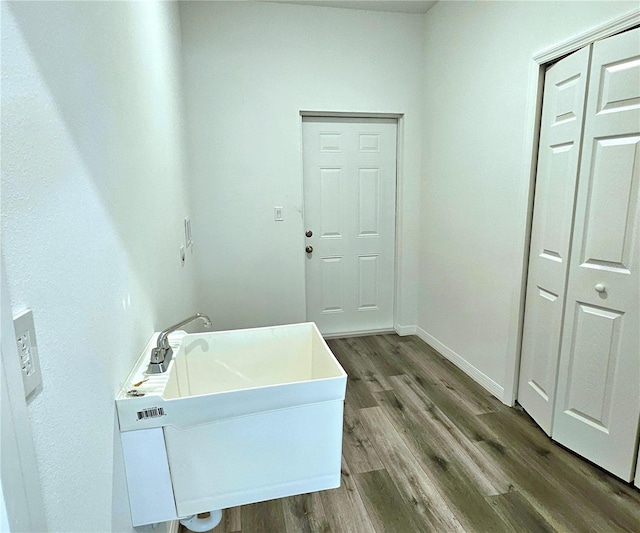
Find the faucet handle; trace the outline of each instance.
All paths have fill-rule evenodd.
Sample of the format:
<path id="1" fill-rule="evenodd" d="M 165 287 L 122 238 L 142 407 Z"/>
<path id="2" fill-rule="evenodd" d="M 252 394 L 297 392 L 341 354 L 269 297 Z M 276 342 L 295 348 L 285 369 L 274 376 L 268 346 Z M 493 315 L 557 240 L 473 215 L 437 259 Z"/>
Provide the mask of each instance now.
<path id="1" fill-rule="evenodd" d="M 166 350 L 164 348 L 160 347 L 156 347 L 151 350 L 150 364 L 151 363 L 162 363 L 164 360 Z"/>
<path id="2" fill-rule="evenodd" d="M 167 348 L 159 347 L 151 349 L 151 355 L 149 364 L 147 370 L 147 374 L 156 374 L 166 372 L 172 359 L 173 351 L 171 347 Z"/>
<path id="3" fill-rule="evenodd" d="M 159 335 L 157 341 L 157 346 L 151 350 L 150 362 L 147 373 L 161 373 L 166 371 L 172 358 L 173 351 L 169 344 L 168 339 L 169 334 L 175 331 L 185 325 L 195 320 L 200 319 L 203 321 L 206 328 L 211 327 L 211 321 L 207 315 L 198 313 L 186 319 L 163 330 Z"/>

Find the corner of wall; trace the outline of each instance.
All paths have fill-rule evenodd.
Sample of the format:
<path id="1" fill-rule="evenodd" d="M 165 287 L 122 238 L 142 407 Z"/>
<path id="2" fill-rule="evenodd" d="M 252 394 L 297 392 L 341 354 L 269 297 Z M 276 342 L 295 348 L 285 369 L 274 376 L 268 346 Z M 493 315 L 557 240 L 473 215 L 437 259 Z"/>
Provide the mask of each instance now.
<path id="1" fill-rule="evenodd" d="M 421 328 L 417 327 L 417 335 L 439 353 L 458 367 L 502 402 L 505 403 L 504 398 L 504 388 L 492 379 L 470 363 L 464 358 Z"/>

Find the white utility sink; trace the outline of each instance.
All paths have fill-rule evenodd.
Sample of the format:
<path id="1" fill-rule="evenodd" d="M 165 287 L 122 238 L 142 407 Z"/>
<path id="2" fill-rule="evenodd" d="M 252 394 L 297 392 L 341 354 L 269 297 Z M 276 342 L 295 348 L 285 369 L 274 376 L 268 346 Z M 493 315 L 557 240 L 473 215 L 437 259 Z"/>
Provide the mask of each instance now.
<path id="1" fill-rule="evenodd" d="M 339 487 L 343 406 L 347 377 L 313 323 L 197 334 L 176 333 L 169 338 L 175 353 L 166 373 L 145 375 L 150 349 L 154 346 L 157 335 L 153 337 L 116 398 L 134 526 L 270 499 Z M 163 509 L 169 507 L 171 496 L 174 501 L 173 515 L 167 518 Z M 157 494 L 163 483 L 171 486 Z M 157 463 L 165 464 L 159 473 Z"/>

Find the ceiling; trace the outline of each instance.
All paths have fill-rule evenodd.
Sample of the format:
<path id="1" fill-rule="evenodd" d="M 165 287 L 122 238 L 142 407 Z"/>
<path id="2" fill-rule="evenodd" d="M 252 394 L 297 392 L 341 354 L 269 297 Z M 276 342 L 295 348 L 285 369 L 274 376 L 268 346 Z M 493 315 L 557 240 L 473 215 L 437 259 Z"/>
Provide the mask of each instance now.
<path id="1" fill-rule="evenodd" d="M 277 3 L 287 3 L 316 6 L 351 9 L 417 14 L 424 14 L 437 3 L 438 0 L 276 0 Z"/>

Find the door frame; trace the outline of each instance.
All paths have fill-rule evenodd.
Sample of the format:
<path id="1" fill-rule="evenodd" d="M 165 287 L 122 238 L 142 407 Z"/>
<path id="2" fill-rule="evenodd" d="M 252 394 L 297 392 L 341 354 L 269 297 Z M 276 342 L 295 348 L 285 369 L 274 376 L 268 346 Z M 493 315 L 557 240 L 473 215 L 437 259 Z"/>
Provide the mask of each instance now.
<path id="1" fill-rule="evenodd" d="M 304 164 L 304 151 L 302 130 L 304 118 L 330 118 L 337 119 L 350 118 L 373 119 L 390 119 L 395 120 L 397 125 L 396 148 L 396 178 L 395 182 L 396 196 L 394 227 L 394 269 L 393 292 L 393 329 L 362 331 L 326 335 L 325 338 L 339 338 L 349 336 L 362 336 L 374 334 L 390 333 L 407 334 L 398 324 L 398 303 L 402 288 L 402 279 L 400 275 L 401 264 L 400 260 L 402 252 L 402 221 L 399 215 L 403 204 L 402 185 L 404 181 L 403 172 L 403 160 L 402 153 L 404 142 L 404 113 L 356 112 L 347 112 L 300 110 L 299 115 L 299 132 L 301 145 L 300 158 L 301 193 L 303 209 L 302 221 L 304 226 L 304 174 L 303 170 Z M 300 244 L 300 249 L 304 249 L 304 235 L 301 231 Z M 305 277 L 305 314 L 307 309 L 306 294 L 306 274 Z"/>
<path id="2" fill-rule="evenodd" d="M 640 24 L 640 8 L 629 12 L 551 47 L 545 49 L 532 56 L 529 68 L 529 80 L 527 94 L 527 135 L 524 142 L 522 175 L 527 177 L 529 186 L 520 200 L 527 207 L 523 217 L 522 226 L 524 230 L 521 268 L 513 281 L 513 287 L 520 287 L 515 293 L 511 308 L 513 318 L 511 328 L 516 330 L 517 334 L 510 337 L 509 353 L 516 355 L 508 359 L 505 366 L 505 373 L 503 403 L 513 407 L 517 398 L 523 335 L 525 302 L 528 273 L 528 264 L 533 216 L 534 197 L 537 165 L 537 159 L 541 120 L 545 72 L 547 65 L 594 42 L 628 30 Z"/>
<path id="3" fill-rule="evenodd" d="M 2 499 L 1 513 L 6 513 L 1 520 L 8 522 L 9 530 L 22 531 L 46 531 L 47 527 L 43 499 L 27 402 L 25 398 L 18 353 L 12 319 L 12 309 L 4 261 L 0 251 L 0 320 L 1 324 L 0 345 L 0 382 L 2 421 L 2 435 L 0 480 Z"/>

